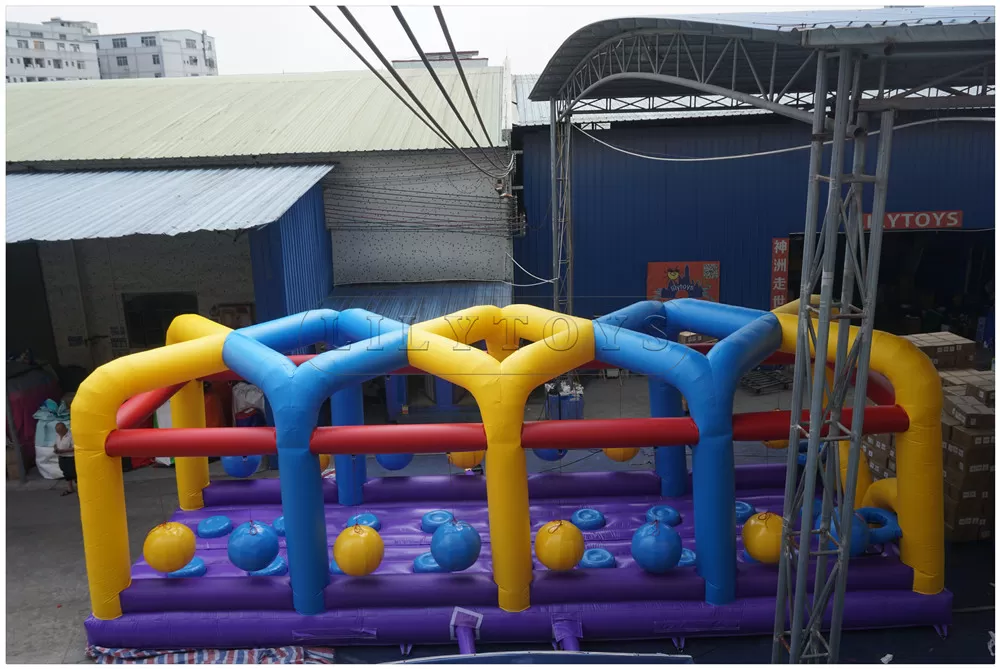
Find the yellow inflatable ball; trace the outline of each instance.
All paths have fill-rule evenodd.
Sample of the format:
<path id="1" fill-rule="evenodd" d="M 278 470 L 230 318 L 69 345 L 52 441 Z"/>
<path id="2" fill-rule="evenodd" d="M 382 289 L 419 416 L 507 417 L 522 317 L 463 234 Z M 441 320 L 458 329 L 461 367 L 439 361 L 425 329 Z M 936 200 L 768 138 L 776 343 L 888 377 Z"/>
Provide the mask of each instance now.
<path id="1" fill-rule="evenodd" d="M 162 573 L 169 573 L 181 569 L 190 563 L 195 555 L 196 541 L 194 532 L 184 524 L 176 522 L 167 522 L 154 527 L 146 536 L 143 546 L 143 557 L 150 567 Z"/>
<path id="2" fill-rule="evenodd" d="M 453 466 L 465 469 L 470 469 L 481 464 L 485 457 L 485 451 L 474 451 L 470 452 L 460 452 L 448 453 L 448 460 Z"/>
<path id="3" fill-rule="evenodd" d="M 343 530 L 338 536 L 333 546 L 333 557 L 337 564 L 344 573 L 351 576 L 365 576 L 376 570 L 382 561 L 384 553 L 384 543 L 378 532 L 374 528 L 363 525 L 357 524 Z"/>
<path id="4" fill-rule="evenodd" d="M 777 514 L 769 512 L 762 512 L 754 515 L 744 523 L 742 531 L 743 543 L 746 551 L 753 559 L 766 564 L 777 564 L 780 558 L 782 535 L 782 518 Z"/>
<path id="5" fill-rule="evenodd" d="M 548 569 L 554 571 L 565 571 L 573 569 L 582 559 L 584 551 L 584 539 L 581 531 L 569 521 L 557 520 L 545 524 L 538 530 L 535 540 L 535 553 L 540 562 Z"/>
<path id="6" fill-rule="evenodd" d="M 331 456 L 327 454 L 322 454 L 318 456 L 321 473 L 330 468 Z"/>
<path id="7" fill-rule="evenodd" d="M 630 460 L 638 454 L 640 450 L 639 448 L 604 448 L 603 451 L 606 456 L 610 459 L 617 462 L 625 462 Z"/>

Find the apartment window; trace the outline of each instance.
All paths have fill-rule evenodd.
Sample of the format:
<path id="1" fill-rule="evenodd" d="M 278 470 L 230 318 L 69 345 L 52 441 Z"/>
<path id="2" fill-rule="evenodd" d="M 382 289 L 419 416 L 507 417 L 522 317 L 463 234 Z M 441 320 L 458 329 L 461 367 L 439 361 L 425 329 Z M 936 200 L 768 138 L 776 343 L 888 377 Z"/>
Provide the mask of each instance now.
<path id="1" fill-rule="evenodd" d="M 127 48 L 127 38 L 121 37 L 123 38 L 112 38 L 112 48 Z"/>
<path id="2" fill-rule="evenodd" d="M 29 44 L 27 40 L 19 40 L 21 39 L 17 40 L 17 48 L 22 49 L 27 49 L 29 48 Z"/>
<path id="3" fill-rule="evenodd" d="M 194 77 L 198 77 L 199 75 L 196 73 L 192 73 L 188 76 Z"/>
<path id="4" fill-rule="evenodd" d="M 62 69 L 62 61 L 58 59 L 53 62 L 53 66 L 57 69 Z"/>
<path id="5" fill-rule="evenodd" d="M 43 41 L 34 41 L 33 44 L 33 48 L 36 50 L 43 50 L 45 49 L 45 45 Z"/>
<path id="6" fill-rule="evenodd" d="M 14 62 L 14 58 L 10 58 L 9 60 L 12 65 Z"/>
<path id="7" fill-rule="evenodd" d="M 216 64 L 214 59 L 210 58 L 206 58 L 206 66 L 210 68 L 210 69 L 214 69 L 216 68 Z"/>
<path id="8" fill-rule="evenodd" d="M 27 77 L 27 82 L 35 82 L 37 81 L 36 77 Z"/>
<path id="9" fill-rule="evenodd" d="M 35 38 L 40 38 L 44 37 L 43 33 L 39 32 L 31 31 L 30 33 L 30 37 Z"/>
<path id="10" fill-rule="evenodd" d="M 158 72 L 154 73 L 154 78 L 162 78 L 163 74 L 161 72 Z"/>
<path id="11" fill-rule="evenodd" d="M 20 57 L 16 57 L 15 60 L 16 64 L 19 64 L 19 66 L 22 62 Z"/>
<path id="12" fill-rule="evenodd" d="M 159 65 L 161 64 L 160 55 L 156 54 L 152 55 L 152 63 L 155 65 Z"/>
<path id="13" fill-rule="evenodd" d="M 198 65 L 199 61 L 197 57 L 193 56 L 190 56 L 188 62 L 191 65 Z"/>
<path id="14" fill-rule="evenodd" d="M 211 42 L 207 42 L 206 44 L 206 48 L 208 51 L 212 51 L 212 44 Z"/>
<path id="15" fill-rule="evenodd" d="M 60 40 L 65 40 L 67 39 L 67 35 L 65 34 L 59 34 L 58 36 Z"/>
<path id="16" fill-rule="evenodd" d="M 121 67 L 127 67 L 128 65 L 128 58 L 125 56 L 118 56 L 117 59 L 117 65 Z"/>
<path id="17" fill-rule="evenodd" d="M 52 66 L 52 60 L 47 60 L 47 64 L 48 66 Z"/>
<path id="18" fill-rule="evenodd" d="M 141 36 L 141 45 L 145 47 L 156 47 L 156 36 Z"/>
<path id="19" fill-rule="evenodd" d="M 80 45 L 78 44 L 71 44 L 72 51 L 76 52 L 80 52 Z"/>
<path id="20" fill-rule="evenodd" d="M 66 47 L 65 43 L 59 42 L 57 42 L 57 50 L 61 50 L 65 51 Z"/>
<path id="21" fill-rule="evenodd" d="M 186 38 L 185 43 L 186 48 L 190 49 L 194 49 L 197 48 L 197 44 L 195 40 L 191 39 L 187 39 Z"/>
<path id="22" fill-rule="evenodd" d="M 85 61 L 77 61 L 77 68 L 83 70 L 81 69 L 86 69 L 86 65 Z"/>

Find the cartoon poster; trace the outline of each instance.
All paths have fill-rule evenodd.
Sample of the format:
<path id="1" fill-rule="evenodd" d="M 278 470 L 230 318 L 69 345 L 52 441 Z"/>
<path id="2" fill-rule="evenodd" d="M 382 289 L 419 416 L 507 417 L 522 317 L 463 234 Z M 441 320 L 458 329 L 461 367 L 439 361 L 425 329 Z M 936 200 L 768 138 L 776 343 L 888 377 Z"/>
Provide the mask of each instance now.
<path id="1" fill-rule="evenodd" d="M 682 261 L 680 262 L 649 262 L 647 270 L 647 298 L 664 301 L 687 297 L 701 299 L 716 302 L 720 302 L 720 265 L 718 261 Z"/>

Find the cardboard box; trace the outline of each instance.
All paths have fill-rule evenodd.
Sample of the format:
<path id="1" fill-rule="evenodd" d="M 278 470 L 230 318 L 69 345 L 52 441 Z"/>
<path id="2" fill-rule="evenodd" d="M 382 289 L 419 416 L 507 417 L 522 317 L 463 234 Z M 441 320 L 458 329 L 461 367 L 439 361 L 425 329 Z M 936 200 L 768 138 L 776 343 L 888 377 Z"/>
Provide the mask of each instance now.
<path id="1" fill-rule="evenodd" d="M 989 447 L 991 454 L 995 446 L 995 431 L 991 429 L 978 429 L 957 425 L 951 428 L 950 435 L 948 442 L 960 447 Z"/>
<path id="2" fill-rule="evenodd" d="M 958 421 L 946 414 L 942 414 L 941 420 L 942 426 L 942 441 L 947 442 L 951 441 L 952 430 L 954 426 L 961 425 Z"/>
<path id="3" fill-rule="evenodd" d="M 943 411 L 964 426 L 978 428 L 992 428 L 994 424 L 994 409 L 971 397 L 954 395 L 946 392 L 943 399 Z"/>
<path id="4" fill-rule="evenodd" d="M 946 344 L 951 347 L 953 364 L 954 368 L 971 368 L 974 364 L 977 344 L 973 341 L 965 338 L 951 332 L 943 332 L 938 334 L 937 340 Z"/>
<path id="5" fill-rule="evenodd" d="M 677 342 L 682 344 L 711 343 L 717 342 L 717 339 L 700 334 L 688 331 L 683 331 L 678 334 Z"/>
<path id="6" fill-rule="evenodd" d="M 949 333 L 924 333 L 920 334 L 908 335 L 904 337 L 930 358 L 933 365 L 939 369 L 947 369 L 953 367 L 955 362 L 955 345 L 940 335 Z"/>
<path id="7" fill-rule="evenodd" d="M 949 452 L 945 460 L 942 474 L 944 485 L 945 495 L 957 500 L 972 497 L 980 498 L 991 497 L 994 487 L 995 465 L 989 464 L 969 464 L 954 453 Z"/>
<path id="8" fill-rule="evenodd" d="M 993 378 L 984 379 L 975 379 L 966 385 L 966 395 L 975 399 L 989 407 L 995 407 L 995 387 Z"/>
<path id="9" fill-rule="evenodd" d="M 965 518 L 955 525 L 945 524 L 945 540 L 954 543 L 970 542 L 979 540 L 980 529 L 977 518 Z"/>

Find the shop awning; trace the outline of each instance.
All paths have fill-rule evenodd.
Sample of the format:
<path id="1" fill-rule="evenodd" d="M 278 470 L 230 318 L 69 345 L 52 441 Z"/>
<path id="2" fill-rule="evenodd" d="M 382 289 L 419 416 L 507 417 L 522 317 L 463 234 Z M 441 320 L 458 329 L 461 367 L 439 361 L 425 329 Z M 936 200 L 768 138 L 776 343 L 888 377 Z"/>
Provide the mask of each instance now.
<path id="1" fill-rule="evenodd" d="M 209 169 L 129 170 L 38 173 L 15 173 L 6 175 L 6 243 L 31 240 L 55 241 L 121 237 L 135 234 L 172 235 L 203 230 L 231 231 L 255 228 L 275 221 L 333 168 L 329 165 L 300 165 L 292 166 Z"/>

